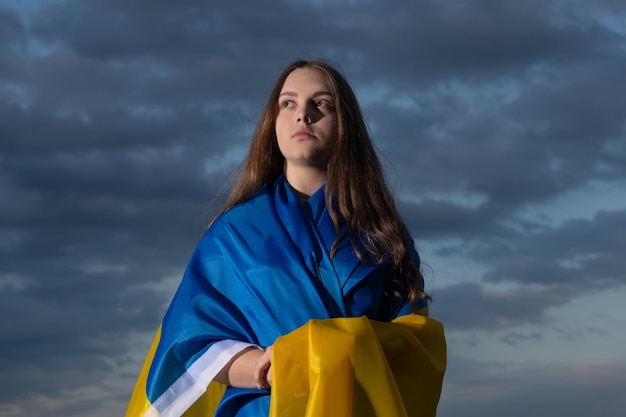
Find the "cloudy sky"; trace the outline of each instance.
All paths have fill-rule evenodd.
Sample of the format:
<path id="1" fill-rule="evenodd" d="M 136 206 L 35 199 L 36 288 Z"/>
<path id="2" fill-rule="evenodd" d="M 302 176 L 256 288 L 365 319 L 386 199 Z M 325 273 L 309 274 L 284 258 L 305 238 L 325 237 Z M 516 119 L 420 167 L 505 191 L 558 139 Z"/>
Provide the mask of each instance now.
<path id="1" fill-rule="evenodd" d="M 290 1 L 34 0 L 0 0 L 0 376 L 0 415 L 8 417 L 98 417 L 122 415 L 149 344 L 215 205 L 211 202 L 243 156 L 255 122 L 278 73 L 293 58 L 327 57 L 341 66 L 360 99 L 391 185 L 423 259 L 433 316 L 445 324 L 449 346 L 449 365 L 439 410 L 439 417 L 537 416 L 622 417 L 626 408 L 626 155 L 626 2 L 615 0 Z"/>

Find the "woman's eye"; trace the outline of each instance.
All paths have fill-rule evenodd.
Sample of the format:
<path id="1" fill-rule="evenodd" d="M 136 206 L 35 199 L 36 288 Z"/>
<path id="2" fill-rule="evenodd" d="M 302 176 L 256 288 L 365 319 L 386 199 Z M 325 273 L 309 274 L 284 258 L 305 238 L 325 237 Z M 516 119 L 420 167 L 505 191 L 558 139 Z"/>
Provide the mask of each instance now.
<path id="1" fill-rule="evenodd" d="M 316 102 L 316 105 L 319 107 L 325 107 L 329 108 L 334 107 L 333 103 L 331 101 L 327 100 L 320 100 Z"/>
<path id="2" fill-rule="evenodd" d="M 290 108 L 294 107 L 295 104 L 294 103 L 292 100 L 285 100 L 281 102 L 280 105 L 281 108 Z"/>

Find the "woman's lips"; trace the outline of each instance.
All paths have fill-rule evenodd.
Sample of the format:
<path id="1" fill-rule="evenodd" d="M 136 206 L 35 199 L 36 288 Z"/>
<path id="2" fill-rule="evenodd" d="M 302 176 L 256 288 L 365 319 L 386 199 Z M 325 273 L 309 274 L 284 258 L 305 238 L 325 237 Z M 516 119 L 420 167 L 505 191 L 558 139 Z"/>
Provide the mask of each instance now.
<path id="1" fill-rule="evenodd" d="M 313 132 L 311 130 L 304 128 L 298 128 L 300 129 L 296 130 L 292 136 L 295 139 L 306 139 L 313 138 L 314 136 Z"/>

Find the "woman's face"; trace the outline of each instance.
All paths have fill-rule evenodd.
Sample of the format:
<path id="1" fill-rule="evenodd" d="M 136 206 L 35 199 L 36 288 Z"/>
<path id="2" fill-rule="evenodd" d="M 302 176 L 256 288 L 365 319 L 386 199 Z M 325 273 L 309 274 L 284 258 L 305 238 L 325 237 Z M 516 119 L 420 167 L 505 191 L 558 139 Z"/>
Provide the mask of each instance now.
<path id="1" fill-rule="evenodd" d="M 286 79 L 279 95 L 278 112 L 275 129 L 279 148 L 286 161 L 286 165 L 316 167 L 324 170 L 333 151 L 337 138 L 338 127 L 335 104 L 328 85 L 322 72 L 318 70 L 309 68 L 299 68 L 290 73 Z"/>

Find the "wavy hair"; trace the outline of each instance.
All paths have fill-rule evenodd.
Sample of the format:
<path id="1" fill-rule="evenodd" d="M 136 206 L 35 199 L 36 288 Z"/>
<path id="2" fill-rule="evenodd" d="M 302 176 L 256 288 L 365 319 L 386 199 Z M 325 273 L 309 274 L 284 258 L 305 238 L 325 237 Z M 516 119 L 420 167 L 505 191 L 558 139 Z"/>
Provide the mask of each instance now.
<path id="1" fill-rule="evenodd" d="M 337 114 L 338 132 L 336 145 L 327 165 L 325 195 L 326 205 L 337 235 L 331 250 L 331 257 L 335 255 L 339 243 L 348 235 L 354 251 L 362 263 L 377 264 L 388 261 L 391 267 L 385 282 L 386 294 L 393 299 L 408 291 L 414 312 L 419 298 L 431 299 L 422 291 L 423 277 L 413 262 L 410 249 L 410 239 L 396 207 L 390 191 L 385 182 L 382 168 L 374 148 L 358 102 L 352 89 L 343 75 L 324 59 L 294 61 L 283 70 L 271 92 L 255 131 L 246 157 L 234 181 L 234 186 L 221 212 L 225 212 L 235 205 L 246 200 L 266 183 L 272 182 L 283 173 L 285 160 L 278 147 L 275 130 L 280 92 L 287 77 L 296 69 L 307 68 L 318 70 L 323 74 L 332 94 Z"/>

